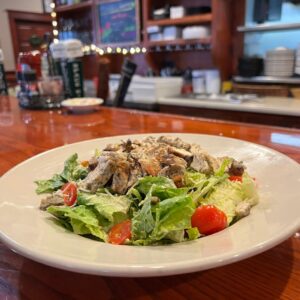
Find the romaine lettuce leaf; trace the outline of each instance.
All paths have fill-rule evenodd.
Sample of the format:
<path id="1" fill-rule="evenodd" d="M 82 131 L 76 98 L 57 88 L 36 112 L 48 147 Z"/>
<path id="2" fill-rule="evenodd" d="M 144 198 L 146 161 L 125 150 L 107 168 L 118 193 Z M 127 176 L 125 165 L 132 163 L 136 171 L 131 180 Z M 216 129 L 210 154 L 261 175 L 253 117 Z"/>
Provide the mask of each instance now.
<path id="1" fill-rule="evenodd" d="M 135 240 L 143 240 L 147 239 L 149 235 L 152 231 L 155 225 L 155 221 L 152 214 L 151 203 L 152 192 L 152 188 L 150 186 L 150 189 L 146 196 L 141 209 L 135 213 L 132 219 L 132 238 Z"/>
<path id="2" fill-rule="evenodd" d="M 47 209 L 48 212 L 53 215 L 57 218 L 62 220 L 64 223 L 68 222 L 71 226 L 74 233 L 81 235 L 92 235 L 104 241 L 107 239 L 107 235 L 101 226 L 94 211 L 90 208 L 82 205 L 74 207 L 70 207 L 52 206 Z"/>
<path id="3" fill-rule="evenodd" d="M 153 186 L 154 185 L 159 187 L 162 189 L 172 188 L 176 188 L 176 187 L 173 181 L 170 179 L 166 177 L 159 176 L 157 177 L 147 176 L 140 179 L 139 180 L 135 185 L 134 188 L 138 190 L 141 193 L 145 195 L 147 195 L 151 188 L 152 188 L 152 194 L 154 189 Z"/>
<path id="4" fill-rule="evenodd" d="M 36 192 L 37 194 L 50 193 L 55 191 L 62 187 L 65 183 L 64 179 L 59 175 L 57 174 L 55 174 L 51 179 L 47 180 L 38 180 L 34 182 L 37 184 Z"/>
<path id="5" fill-rule="evenodd" d="M 230 224 L 236 214 L 236 208 L 238 204 L 244 201 L 249 202 L 251 206 L 256 204 L 258 201 L 258 195 L 253 180 L 246 174 L 244 174 L 242 182 L 226 180 L 218 184 L 214 188 L 208 196 L 201 200 L 201 204 L 210 204 L 214 205 L 225 213 L 227 217 L 228 224 Z"/>
<path id="6" fill-rule="evenodd" d="M 191 197 L 185 195 L 181 195 L 173 198 L 167 199 L 163 201 L 156 205 L 155 212 L 155 226 L 149 238 L 154 241 L 160 240 L 170 233 L 174 231 L 178 231 L 191 228 L 191 217 L 195 210 L 195 205 Z"/>
<path id="7" fill-rule="evenodd" d="M 131 203 L 130 199 L 124 195 L 118 196 L 110 194 L 105 193 L 101 193 L 93 194 L 83 192 L 79 192 L 78 197 L 78 203 L 82 205 L 91 206 L 103 217 L 109 221 L 110 225 L 113 225 L 119 223 L 128 218 L 128 213 Z"/>
<path id="8" fill-rule="evenodd" d="M 71 181 L 77 181 L 86 177 L 88 173 L 88 168 L 82 166 L 78 161 L 78 155 L 75 153 L 66 160 L 64 164 L 64 168 L 62 172 L 63 173 L 53 175 L 53 177 L 47 180 L 38 180 L 34 182 L 37 184 L 36 192 L 37 194 L 50 193 L 55 191 L 62 187 L 66 182 Z"/>

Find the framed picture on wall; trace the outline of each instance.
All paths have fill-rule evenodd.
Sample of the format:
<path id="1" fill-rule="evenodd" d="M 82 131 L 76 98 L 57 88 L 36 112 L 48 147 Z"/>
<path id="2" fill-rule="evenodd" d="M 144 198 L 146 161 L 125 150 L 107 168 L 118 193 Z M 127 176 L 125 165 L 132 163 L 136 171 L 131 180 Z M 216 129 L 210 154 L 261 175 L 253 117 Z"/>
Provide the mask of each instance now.
<path id="1" fill-rule="evenodd" d="M 97 32 L 99 39 L 101 45 L 129 45 L 138 44 L 140 41 L 140 9 L 138 0 L 105 0 L 98 3 L 97 7 L 98 25 Z"/>
<path id="2" fill-rule="evenodd" d="M 52 9 L 50 6 L 51 3 L 55 1 L 52 0 L 42 0 L 43 10 L 44 13 L 51 13 Z"/>

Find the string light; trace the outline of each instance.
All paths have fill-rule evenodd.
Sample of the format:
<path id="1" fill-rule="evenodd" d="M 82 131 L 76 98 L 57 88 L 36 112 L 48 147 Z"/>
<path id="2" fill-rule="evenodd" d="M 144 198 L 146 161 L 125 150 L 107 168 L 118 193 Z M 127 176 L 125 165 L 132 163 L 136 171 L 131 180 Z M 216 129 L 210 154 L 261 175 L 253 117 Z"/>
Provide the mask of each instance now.
<path id="1" fill-rule="evenodd" d="M 103 49 L 99 49 L 99 55 L 104 55 L 104 53 L 105 53 Z"/>
<path id="2" fill-rule="evenodd" d="M 147 50 L 144 46 L 142 49 L 142 53 L 146 53 L 147 51 Z"/>
<path id="3" fill-rule="evenodd" d="M 116 48 L 116 53 L 121 53 L 122 51 L 123 50 L 119 47 Z"/>
<path id="4" fill-rule="evenodd" d="M 130 54 L 133 54 L 131 55 L 135 54 L 136 50 L 135 52 L 135 48 L 130 48 Z"/>
<path id="5" fill-rule="evenodd" d="M 50 3 L 50 7 L 52 10 L 50 16 L 51 14 L 52 20 L 53 34 L 54 38 L 53 41 L 54 43 L 58 43 L 59 41 L 57 37 L 58 37 L 59 33 L 57 28 L 58 24 L 57 20 L 56 19 L 57 14 L 56 13 L 54 10 L 55 10 L 55 2 L 51 2 L 53 3 Z"/>
<path id="6" fill-rule="evenodd" d="M 91 50 L 90 46 L 86 45 L 85 47 L 84 45 L 84 50 L 85 52 L 89 52 Z"/>
<path id="7" fill-rule="evenodd" d="M 96 45 L 92 44 L 90 47 L 91 50 L 94 51 L 96 50 Z"/>
<path id="8" fill-rule="evenodd" d="M 109 47 L 106 49 L 107 53 L 110 53 L 108 54 L 112 53 L 113 49 L 110 47 Z"/>
<path id="9" fill-rule="evenodd" d="M 140 53 L 141 51 L 142 50 L 138 47 L 136 47 L 135 51 L 136 53 Z"/>
<path id="10" fill-rule="evenodd" d="M 125 47 L 122 51 L 123 55 L 129 54 L 128 53 L 128 51 Z"/>

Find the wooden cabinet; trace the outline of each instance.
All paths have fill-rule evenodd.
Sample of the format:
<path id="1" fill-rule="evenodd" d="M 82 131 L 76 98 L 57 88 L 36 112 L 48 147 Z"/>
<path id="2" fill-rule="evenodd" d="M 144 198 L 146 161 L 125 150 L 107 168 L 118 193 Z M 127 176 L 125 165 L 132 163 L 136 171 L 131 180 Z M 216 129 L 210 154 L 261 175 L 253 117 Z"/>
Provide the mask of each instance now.
<path id="1" fill-rule="evenodd" d="M 43 41 L 43 37 L 45 33 L 52 33 L 51 17 L 47 14 L 36 13 L 26 12 L 20 11 L 8 10 L 8 15 L 13 46 L 14 54 L 16 62 L 19 52 L 23 52 L 40 49 L 40 47 Z"/>
<path id="2" fill-rule="evenodd" d="M 236 67 L 238 58 L 242 53 L 242 34 L 236 31 L 237 26 L 243 24 L 244 20 L 245 4 L 245 0 L 236 1 L 232 0 L 173 0 L 169 1 L 165 0 L 140 0 L 140 15 L 141 41 L 139 46 L 147 48 L 147 54 L 141 54 L 129 55 L 139 66 L 137 72 L 144 75 L 149 67 L 153 69 L 157 75 L 166 61 L 173 61 L 179 69 L 183 70 L 187 68 L 197 69 L 218 68 L 221 73 L 222 80 L 230 79 Z M 156 25 L 159 26 L 180 26 L 201 25 L 211 26 L 211 36 L 204 39 L 192 39 L 190 40 L 178 39 L 167 41 L 150 41 L 148 37 L 147 27 Z M 100 29 L 98 19 L 97 4 L 103 2 L 100 0 L 89 0 L 78 4 L 70 5 L 56 6 L 57 17 L 60 24 L 60 18 L 72 18 L 77 19 L 83 17 L 92 19 L 92 24 L 93 41 L 97 46 L 105 48 L 104 45 L 99 44 L 98 32 Z M 172 19 L 152 20 L 152 10 L 167 5 L 182 5 L 186 7 L 197 6 L 211 6 L 211 13 L 199 14 L 176 19 Z M 106 57 L 111 58 L 112 70 L 119 71 L 124 57 L 123 54 L 108 54 Z M 89 66 L 89 73 L 93 73 L 97 65 L 97 55 L 93 55 L 94 63 Z"/>

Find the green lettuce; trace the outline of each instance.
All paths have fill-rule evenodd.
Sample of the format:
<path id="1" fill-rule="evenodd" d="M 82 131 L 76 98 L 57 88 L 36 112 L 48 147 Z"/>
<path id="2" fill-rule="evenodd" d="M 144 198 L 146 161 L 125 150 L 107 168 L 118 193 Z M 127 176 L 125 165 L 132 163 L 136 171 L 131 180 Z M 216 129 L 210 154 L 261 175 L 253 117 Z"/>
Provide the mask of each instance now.
<path id="1" fill-rule="evenodd" d="M 107 220 L 109 225 L 113 225 L 119 223 L 128 218 L 128 213 L 131 203 L 130 199 L 123 195 L 118 196 L 106 193 L 102 193 L 92 194 L 83 192 L 79 192 L 77 200 L 78 204 L 85 205 L 89 207 L 93 207 L 97 212 L 100 215 Z"/>
<path id="2" fill-rule="evenodd" d="M 202 199 L 201 204 L 210 204 L 215 206 L 221 210 L 226 214 L 228 224 L 231 223 L 236 214 L 236 208 L 238 204 L 244 201 L 248 202 L 251 206 L 255 205 L 258 201 L 258 195 L 256 190 L 254 181 L 246 174 L 244 174 L 242 182 L 226 180 L 222 182 L 215 186 L 211 192 L 206 198 Z"/>
<path id="3" fill-rule="evenodd" d="M 80 206 L 72 207 L 50 206 L 47 211 L 54 216 L 59 220 L 61 220 L 63 225 L 69 224 L 69 229 L 72 229 L 73 232 L 79 235 L 91 235 L 103 241 L 107 241 L 107 235 L 103 229 L 94 211 L 90 208 L 86 206 L 80 205 Z"/>
<path id="4" fill-rule="evenodd" d="M 156 206 L 155 211 L 155 225 L 153 231 L 150 236 L 150 240 L 160 240 L 172 232 L 191 228 L 191 217 L 195 210 L 195 205 L 191 197 L 184 195 L 179 196 L 162 201 Z"/>
<path id="5" fill-rule="evenodd" d="M 152 214 L 151 204 L 152 192 L 152 188 L 150 188 L 150 189 L 146 196 L 141 209 L 135 213 L 132 219 L 132 236 L 134 240 L 143 240 L 147 239 L 149 235 L 152 231 L 155 225 L 155 221 Z"/>
<path id="6" fill-rule="evenodd" d="M 139 180 L 135 185 L 134 188 L 139 191 L 139 193 L 146 195 L 149 193 L 150 189 L 152 189 L 152 194 L 156 187 L 162 189 L 176 188 L 176 187 L 173 181 L 170 179 L 166 177 L 159 176 L 157 177 L 147 176 L 140 179 Z"/>
<path id="7" fill-rule="evenodd" d="M 36 192 L 37 194 L 50 193 L 55 191 L 61 188 L 66 182 L 73 181 L 77 181 L 86 177 L 88 173 L 88 168 L 82 166 L 78 161 L 78 155 L 75 153 L 66 160 L 64 164 L 64 168 L 63 170 L 60 174 L 56 174 L 51 178 L 47 180 L 38 180 L 34 182 L 37 184 Z"/>

